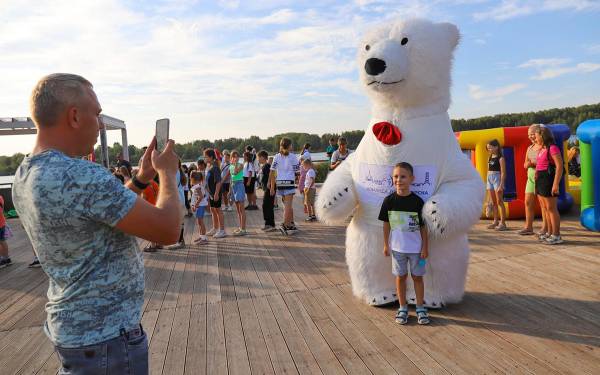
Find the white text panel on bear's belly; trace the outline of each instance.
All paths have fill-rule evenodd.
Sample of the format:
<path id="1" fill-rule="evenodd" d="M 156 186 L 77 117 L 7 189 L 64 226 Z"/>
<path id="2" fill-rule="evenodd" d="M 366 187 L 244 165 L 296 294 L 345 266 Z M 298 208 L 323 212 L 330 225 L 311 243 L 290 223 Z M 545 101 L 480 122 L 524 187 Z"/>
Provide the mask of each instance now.
<path id="1" fill-rule="evenodd" d="M 392 179 L 393 166 L 359 163 L 359 174 L 357 184 L 357 191 L 361 202 L 366 202 L 380 205 L 385 197 L 395 191 Z M 415 180 L 411 186 L 411 190 L 425 201 L 433 195 L 436 186 L 437 168 L 432 165 L 413 165 Z"/>

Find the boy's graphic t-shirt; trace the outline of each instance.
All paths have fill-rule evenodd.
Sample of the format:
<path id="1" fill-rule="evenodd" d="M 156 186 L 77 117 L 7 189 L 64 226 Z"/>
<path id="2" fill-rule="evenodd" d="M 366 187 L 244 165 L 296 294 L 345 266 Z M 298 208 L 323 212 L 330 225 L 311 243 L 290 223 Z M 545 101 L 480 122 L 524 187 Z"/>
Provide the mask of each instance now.
<path id="1" fill-rule="evenodd" d="M 389 241 L 389 246 L 392 251 L 404 253 L 420 253 L 422 241 L 421 237 L 420 228 L 424 223 L 421 212 L 424 205 L 423 199 L 411 192 L 408 196 L 400 196 L 395 192 L 385 198 L 382 204 L 379 216 L 379 220 L 390 223 L 391 230 Z"/>
<path id="2" fill-rule="evenodd" d="M 315 170 L 312 168 L 310 168 L 306 173 L 304 188 L 314 188 L 315 184 L 316 174 Z"/>
<path id="3" fill-rule="evenodd" d="M 196 184 L 191 187 L 192 194 L 192 206 L 198 207 L 207 206 L 208 204 L 208 194 L 207 194 L 205 186 L 202 184 Z"/>

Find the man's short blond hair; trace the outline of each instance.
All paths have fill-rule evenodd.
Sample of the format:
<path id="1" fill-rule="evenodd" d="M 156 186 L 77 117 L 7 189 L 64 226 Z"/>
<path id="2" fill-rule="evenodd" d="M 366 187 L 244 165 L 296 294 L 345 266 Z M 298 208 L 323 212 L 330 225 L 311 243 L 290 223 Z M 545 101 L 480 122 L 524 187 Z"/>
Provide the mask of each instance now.
<path id="1" fill-rule="evenodd" d="M 61 112 L 70 106 L 77 104 L 86 93 L 84 89 L 93 87 L 91 83 L 81 76 L 73 74 L 63 73 L 54 73 L 41 78 L 33 89 L 30 100 L 30 109 L 33 120 L 37 127 L 46 127 L 54 125 L 58 119 Z"/>

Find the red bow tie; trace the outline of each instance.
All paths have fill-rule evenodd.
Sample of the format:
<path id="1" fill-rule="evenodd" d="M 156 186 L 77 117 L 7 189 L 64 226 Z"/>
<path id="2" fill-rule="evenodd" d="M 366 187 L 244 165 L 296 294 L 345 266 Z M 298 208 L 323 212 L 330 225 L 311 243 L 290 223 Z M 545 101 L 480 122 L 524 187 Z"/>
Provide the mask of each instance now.
<path id="1" fill-rule="evenodd" d="M 400 143 L 402 139 L 402 135 L 399 129 L 394 125 L 390 123 L 386 122 L 380 122 L 373 125 L 373 132 L 377 139 L 381 142 L 387 145 L 395 145 Z"/>

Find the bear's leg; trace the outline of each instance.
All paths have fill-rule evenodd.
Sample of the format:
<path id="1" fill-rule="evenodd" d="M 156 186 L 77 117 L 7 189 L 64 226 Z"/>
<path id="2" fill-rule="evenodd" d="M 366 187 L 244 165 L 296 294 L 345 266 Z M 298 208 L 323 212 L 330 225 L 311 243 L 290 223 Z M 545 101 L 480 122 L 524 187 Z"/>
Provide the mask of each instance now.
<path id="1" fill-rule="evenodd" d="M 353 220 L 350 224 L 347 230 L 346 243 L 346 259 L 348 266 L 354 295 L 370 305 L 378 306 L 397 301 L 395 286 L 395 280 L 392 274 L 391 258 L 383 256 L 383 235 L 382 230 L 378 230 L 371 225 L 360 223 Z"/>
<path id="2" fill-rule="evenodd" d="M 429 253 L 425 278 L 425 305 L 430 308 L 440 308 L 449 303 L 458 303 L 462 298 L 464 293 L 466 277 L 470 252 L 466 235 L 458 235 L 442 240 L 430 240 Z M 407 294 L 408 303 L 415 304 L 415 296 L 411 286 Z"/>

